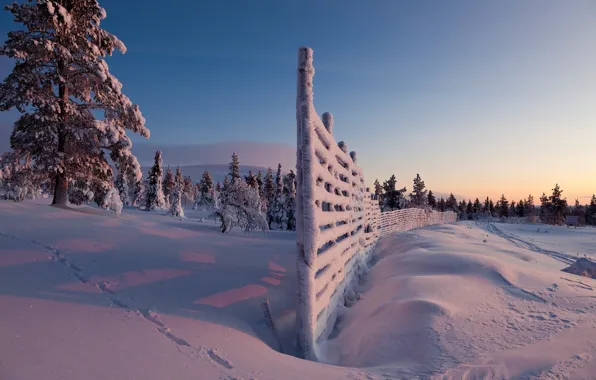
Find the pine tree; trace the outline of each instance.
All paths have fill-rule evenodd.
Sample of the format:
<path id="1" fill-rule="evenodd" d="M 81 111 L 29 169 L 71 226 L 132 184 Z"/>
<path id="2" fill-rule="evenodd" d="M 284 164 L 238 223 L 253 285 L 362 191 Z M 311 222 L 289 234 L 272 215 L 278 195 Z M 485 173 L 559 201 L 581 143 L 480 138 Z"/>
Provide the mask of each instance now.
<path id="1" fill-rule="evenodd" d="M 578 220 L 579 226 L 584 226 L 586 223 L 586 207 L 580 204 L 579 200 L 577 199 L 576 198 L 575 203 L 575 204 L 571 212 L 571 215 L 576 216 L 578 216 Z"/>
<path id="2" fill-rule="evenodd" d="M 425 189 L 425 184 L 418 173 L 413 180 L 413 190 L 410 194 L 410 200 L 415 207 L 425 207 L 427 200 L 427 192 Z"/>
<path id="3" fill-rule="evenodd" d="M 499 201 L 498 204 L 498 216 L 501 217 L 508 217 L 509 215 L 509 203 L 507 199 L 505 197 L 503 193 L 502 196 Z"/>
<path id="4" fill-rule="evenodd" d="M 454 193 L 450 193 L 450 195 L 446 201 L 445 205 L 445 209 L 449 211 L 458 212 L 458 205 L 457 200 L 453 194 Z"/>
<path id="5" fill-rule="evenodd" d="M 183 182 L 183 195 L 182 200 L 183 204 L 186 204 L 193 201 L 196 197 L 195 191 L 195 187 L 193 183 L 192 178 L 189 176 L 185 176 Z"/>
<path id="6" fill-rule="evenodd" d="M 165 208 L 165 201 L 163 193 L 162 176 L 163 172 L 162 165 L 162 156 L 161 151 L 156 151 L 154 166 L 150 169 L 147 182 L 147 193 L 145 199 L 145 210 L 149 211 L 158 208 Z"/>
<path id="7" fill-rule="evenodd" d="M 594 194 L 593 194 L 589 205 L 586 210 L 586 222 L 591 225 L 596 225 L 596 195 Z"/>
<path id="8" fill-rule="evenodd" d="M 406 188 L 398 189 L 396 187 L 396 178 L 393 174 L 383 185 L 384 195 L 383 199 L 384 203 L 382 209 L 387 210 L 385 209 L 392 210 L 401 209 L 405 208 L 405 199 L 403 194 L 406 192 Z"/>
<path id="9" fill-rule="evenodd" d="M 284 194 L 286 202 L 285 206 L 287 221 L 287 225 L 286 229 L 290 231 L 296 230 L 296 213 L 295 209 L 296 205 L 296 177 L 293 171 L 291 169 L 290 172 L 285 178 L 287 179 L 284 182 Z"/>
<path id="10" fill-rule="evenodd" d="M 125 173 L 123 173 L 123 168 L 119 167 L 117 170 L 117 175 L 115 181 L 115 186 L 119 194 L 121 200 L 124 206 L 130 206 L 129 193 L 128 181 Z"/>
<path id="11" fill-rule="evenodd" d="M 491 198 L 489 201 L 489 213 L 491 216 L 495 216 L 496 214 L 496 212 L 493 200 Z"/>
<path id="12" fill-rule="evenodd" d="M 473 204 L 473 212 L 476 216 L 477 215 L 482 212 L 482 205 L 478 198 L 476 198 Z"/>
<path id="13" fill-rule="evenodd" d="M 174 175 L 170 167 L 171 166 L 168 166 L 163 181 L 163 191 L 165 202 L 166 207 L 169 207 L 171 204 L 171 197 L 173 192 L 176 185 Z"/>
<path id="14" fill-rule="evenodd" d="M 427 199 L 427 203 L 432 209 L 436 209 L 437 207 L 437 202 L 435 197 L 432 191 L 430 190 L 429 189 Z"/>
<path id="15" fill-rule="evenodd" d="M 546 196 L 544 192 L 540 198 L 541 204 L 539 212 L 540 218 L 541 219 L 543 223 L 550 224 L 552 221 L 552 205 L 547 196 Z"/>
<path id="16" fill-rule="evenodd" d="M 221 193 L 222 189 L 222 187 L 220 183 L 218 182 L 217 181 L 216 187 L 217 188 L 215 188 L 218 193 Z"/>
<path id="17" fill-rule="evenodd" d="M 484 203 L 483 212 L 488 213 L 486 212 L 491 213 L 490 208 L 490 201 L 488 195 Z"/>
<path id="18" fill-rule="evenodd" d="M 517 204 L 515 212 L 518 217 L 525 217 L 525 210 L 526 208 L 524 200 L 522 198 Z"/>
<path id="19" fill-rule="evenodd" d="M 182 201 L 184 182 L 182 174 L 179 165 L 176 171 L 174 182 L 174 188 L 171 194 L 170 211 L 173 216 L 180 217 L 184 217 L 184 213 L 182 205 Z"/>
<path id="20" fill-rule="evenodd" d="M 259 170 L 257 175 L 256 178 L 257 183 L 260 197 L 262 198 L 263 196 L 263 180 L 261 171 Z"/>
<path id="21" fill-rule="evenodd" d="M 568 212 L 568 207 L 566 198 L 561 198 L 562 191 L 557 183 L 552 194 L 549 198 L 549 200 L 552 205 L 552 209 L 553 223 L 556 224 L 562 224 L 564 221 L 564 219 Z"/>
<path id="22" fill-rule="evenodd" d="M 126 130 L 149 138 L 149 130 L 145 128 L 145 121 L 139 109 L 121 91 L 122 85 L 109 71 L 103 58 L 117 50 L 125 52 L 125 45 L 113 35 L 99 27 L 106 14 L 96 0 L 60 1 L 39 0 L 35 2 L 14 3 L 5 7 L 24 28 L 8 33 L 8 38 L 0 49 L 0 54 L 16 60 L 15 67 L 0 85 L 0 110 L 16 109 L 22 114 L 15 123 L 11 138 L 11 146 L 15 151 L 31 154 L 34 172 L 54 182 L 54 196 L 52 204 L 66 205 L 70 185 L 85 185 L 99 191 L 108 191 L 112 186 L 112 170 L 104 152 L 109 152 L 112 161 L 127 160 L 131 165 L 138 162 L 130 150 L 132 144 L 126 134 Z M 103 110 L 103 120 L 97 120 L 95 116 Z"/>
<path id="23" fill-rule="evenodd" d="M 472 220 L 473 218 L 474 211 L 472 203 L 470 199 L 467 204 L 466 211 L 467 216 L 469 220 Z"/>
<path id="24" fill-rule="evenodd" d="M 232 156 L 232 161 L 229 165 L 229 175 L 231 183 L 235 183 L 236 181 L 241 180 L 238 155 L 234 152 Z"/>
<path id="25" fill-rule="evenodd" d="M 438 210 L 441 212 L 445 212 L 446 210 L 446 202 L 444 198 L 442 196 L 438 202 Z"/>
<path id="26" fill-rule="evenodd" d="M 276 175 L 274 193 L 271 199 L 268 203 L 268 210 L 267 215 L 269 220 L 276 223 L 280 229 L 284 229 L 287 225 L 287 216 L 285 208 L 286 202 L 284 195 L 284 187 L 282 173 L 282 169 L 281 164 L 278 164 L 278 167 Z"/>
<path id="27" fill-rule="evenodd" d="M 383 193 L 383 188 L 377 178 L 374 183 L 374 188 L 375 196 L 379 203 L 379 207 L 381 207 L 382 208 L 384 204 Z"/>
<path id="28" fill-rule="evenodd" d="M 532 195 L 530 194 L 524 203 L 524 213 L 526 217 L 531 217 L 535 215 L 535 210 L 534 199 Z"/>
<path id="29" fill-rule="evenodd" d="M 509 217 L 517 217 L 517 210 L 515 201 L 512 201 L 510 204 L 508 214 Z"/>

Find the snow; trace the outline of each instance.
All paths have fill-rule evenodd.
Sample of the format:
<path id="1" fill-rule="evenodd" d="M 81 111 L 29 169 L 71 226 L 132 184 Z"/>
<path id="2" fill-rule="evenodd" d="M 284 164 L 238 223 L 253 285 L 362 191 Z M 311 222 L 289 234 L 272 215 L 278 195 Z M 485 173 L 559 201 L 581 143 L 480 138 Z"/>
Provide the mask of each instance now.
<path id="1" fill-rule="evenodd" d="M 168 211 L 148 212 L 125 208 L 118 219 L 105 210 L 85 206 L 74 209 L 49 208 L 49 198 L 21 202 L 0 201 L 0 302 L 8 312 L 0 313 L 0 378 L 15 379 L 191 379 L 305 379 L 464 378 L 528 377 L 577 379 L 590 378 L 596 369 L 596 281 L 560 271 L 567 266 L 548 253 L 556 241 L 560 251 L 582 251 L 582 239 L 596 238 L 596 229 L 571 229 L 538 225 L 534 227 L 549 229 L 535 245 L 543 251 L 529 249 L 476 222 L 432 226 L 380 238 L 368 272 L 346 306 L 339 309 L 339 321 L 328 340 L 321 343 L 321 357 L 326 364 L 311 362 L 277 352 L 279 343 L 269 327 L 261 309 L 263 296 L 269 300 L 284 352 L 293 352 L 296 295 L 295 236 L 294 232 L 244 233 L 239 230 L 222 235 L 213 219 L 197 223 L 202 213 L 186 209 L 187 220 L 170 219 Z M 531 226 L 492 224 L 519 237 Z"/>

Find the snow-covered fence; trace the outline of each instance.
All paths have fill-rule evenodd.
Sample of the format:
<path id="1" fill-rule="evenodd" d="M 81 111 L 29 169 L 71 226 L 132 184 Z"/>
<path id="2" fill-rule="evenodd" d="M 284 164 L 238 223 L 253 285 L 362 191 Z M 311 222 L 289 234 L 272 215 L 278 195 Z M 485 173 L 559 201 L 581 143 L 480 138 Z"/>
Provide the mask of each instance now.
<path id="1" fill-rule="evenodd" d="M 320 120 L 313 103 L 313 51 L 309 48 L 300 48 L 298 64 L 297 115 L 297 196 L 296 205 L 299 286 L 298 325 L 298 343 L 305 357 L 312 360 L 320 359 L 317 342 L 328 337 L 335 323 L 339 306 L 343 305 L 345 293 L 349 284 L 362 272 L 379 235 L 378 221 L 379 209 L 377 202 L 372 200 L 372 195 L 365 186 L 362 170 L 356 163 L 356 153 L 347 151 L 347 145 L 342 142 L 336 143 L 333 134 L 333 119 L 330 113 L 325 113 Z"/>
<path id="2" fill-rule="evenodd" d="M 457 221 L 457 214 L 451 211 L 443 212 L 439 212 L 432 210 L 428 210 L 416 208 L 408 208 L 399 210 L 384 212 L 380 214 L 381 235 L 384 235 L 395 232 L 402 232 L 430 225 L 437 224 L 451 223 Z"/>

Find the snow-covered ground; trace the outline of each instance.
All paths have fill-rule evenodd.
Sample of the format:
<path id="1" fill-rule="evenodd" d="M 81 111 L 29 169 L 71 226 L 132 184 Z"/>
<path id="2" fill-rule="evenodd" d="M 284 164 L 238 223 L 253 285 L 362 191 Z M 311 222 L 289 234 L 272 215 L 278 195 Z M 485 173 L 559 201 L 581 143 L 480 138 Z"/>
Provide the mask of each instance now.
<path id="1" fill-rule="evenodd" d="M 463 223 L 435 226 L 381 238 L 371 270 L 360 282 L 361 299 L 342 311 L 340 322 L 326 346 L 326 364 L 308 362 L 278 352 L 280 345 L 266 326 L 260 299 L 268 297 L 285 352 L 291 352 L 296 289 L 294 233 L 285 232 L 253 233 L 246 235 L 238 230 L 223 236 L 212 221 L 197 222 L 198 213 L 187 210 L 188 219 L 180 220 L 165 215 L 126 210 L 119 219 L 89 206 L 72 211 L 48 207 L 48 199 L 18 203 L 0 201 L 0 379 L 306 379 L 466 378 L 593 378 L 596 371 L 596 281 L 564 273 L 561 257 L 596 254 L 593 243 L 596 230 L 540 226 L 551 231 L 534 233 L 539 226 Z"/>

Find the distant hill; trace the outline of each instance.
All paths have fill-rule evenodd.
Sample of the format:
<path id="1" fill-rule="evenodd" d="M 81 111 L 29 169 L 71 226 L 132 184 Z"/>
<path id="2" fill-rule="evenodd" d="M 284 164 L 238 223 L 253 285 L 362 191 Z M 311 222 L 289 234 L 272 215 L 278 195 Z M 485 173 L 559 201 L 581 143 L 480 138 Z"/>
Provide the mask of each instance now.
<path id="1" fill-rule="evenodd" d="M 215 182 L 222 182 L 224 178 L 229 172 L 229 168 L 227 164 L 209 164 L 205 165 L 190 165 L 180 166 L 183 176 L 190 176 L 194 182 L 199 182 L 205 170 L 208 170 L 212 175 Z M 267 167 L 244 165 L 240 165 L 240 169 L 241 175 L 248 175 L 249 171 L 251 171 L 256 175 L 260 169 L 264 176 L 267 171 Z M 146 177 L 150 167 L 143 166 L 142 169 L 144 178 Z M 167 165 L 164 165 L 164 174 L 167 167 Z M 171 167 L 173 172 L 177 167 Z M 278 168 L 271 168 L 275 171 Z"/>

